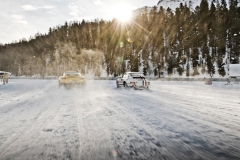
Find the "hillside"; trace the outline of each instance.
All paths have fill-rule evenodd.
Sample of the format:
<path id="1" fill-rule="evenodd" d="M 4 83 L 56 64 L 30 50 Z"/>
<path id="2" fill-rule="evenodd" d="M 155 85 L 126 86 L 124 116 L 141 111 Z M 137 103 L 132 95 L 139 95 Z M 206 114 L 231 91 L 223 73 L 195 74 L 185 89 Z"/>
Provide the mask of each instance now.
<path id="1" fill-rule="evenodd" d="M 175 10 L 175 8 L 179 7 L 181 3 L 184 5 L 188 6 L 193 12 L 197 6 L 200 6 L 201 0 L 159 0 L 157 4 L 158 7 L 162 6 L 162 7 L 166 9 L 168 8 L 172 8 L 170 9 Z M 207 0 L 210 5 L 212 1 L 211 0 Z M 216 5 L 216 2 L 215 3 Z"/>
<path id="2" fill-rule="evenodd" d="M 114 19 L 111 21 L 98 20 L 92 21 L 79 21 L 67 22 L 63 25 L 49 28 L 48 34 L 43 34 L 37 33 L 28 40 L 23 39 L 18 42 L 4 45 L 0 45 L 0 70 L 8 71 L 15 75 L 21 75 L 32 76 L 38 74 L 43 76 L 50 75 L 60 75 L 67 70 L 76 70 L 94 76 L 115 76 L 122 75 L 126 70 L 137 71 L 143 71 L 145 75 L 158 77 L 167 76 L 175 76 L 196 77 L 203 76 L 226 77 L 228 73 L 227 63 L 239 63 L 240 51 L 240 8 L 234 0 L 228 9 L 226 2 L 220 3 L 216 5 L 203 0 L 198 7 L 193 10 L 187 5 L 181 5 L 173 10 L 165 9 L 161 7 L 145 7 L 138 10 L 131 22 L 123 25 L 118 20 Z M 164 3 L 174 5 L 168 1 L 160 1 L 158 6 Z M 126 60 L 130 61 L 127 65 L 123 62 Z M 195 5 L 200 1 L 195 1 Z"/>

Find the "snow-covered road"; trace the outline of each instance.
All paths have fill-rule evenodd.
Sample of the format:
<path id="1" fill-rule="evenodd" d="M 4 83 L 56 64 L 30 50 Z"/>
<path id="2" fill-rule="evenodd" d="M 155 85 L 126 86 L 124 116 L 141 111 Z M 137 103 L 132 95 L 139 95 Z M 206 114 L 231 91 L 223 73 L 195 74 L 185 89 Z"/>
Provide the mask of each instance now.
<path id="1" fill-rule="evenodd" d="M 153 81 L 150 90 L 137 90 L 121 88 L 117 89 L 115 85 L 115 81 L 88 81 L 86 87 L 74 88 L 67 89 L 63 88 L 58 88 L 57 80 L 17 80 L 11 79 L 8 85 L 0 85 L 0 160 L 11 159 L 17 160 L 50 159 L 101 160 L 140 159 L 152 160 L 161 159 L 177 160 L 180 159 L 188 160 L 199 159 L 220 159 L 218 160 L 240 159 L 240 84 L 226 85 L 222 82 L 213 82 L 213 85 L 204 85 L 203 82 L 171 82 Z"/>

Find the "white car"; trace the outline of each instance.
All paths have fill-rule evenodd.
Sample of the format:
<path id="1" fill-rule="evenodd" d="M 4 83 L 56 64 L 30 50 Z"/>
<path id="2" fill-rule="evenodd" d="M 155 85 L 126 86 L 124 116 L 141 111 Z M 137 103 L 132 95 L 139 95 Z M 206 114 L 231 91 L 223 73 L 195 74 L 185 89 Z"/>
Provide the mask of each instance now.
<path id="1" fill-rule="evenodd" d="M 125 73 L 124 73 L 123 77 L 117 79 L 116 82 L 117 88 L 121 87 L 119 86 L 130 87 L 134 87 L 136 89 L 140 89 L 147 88 L 148 90 L 150 83 L 141 72 L 127 72 Z"/>

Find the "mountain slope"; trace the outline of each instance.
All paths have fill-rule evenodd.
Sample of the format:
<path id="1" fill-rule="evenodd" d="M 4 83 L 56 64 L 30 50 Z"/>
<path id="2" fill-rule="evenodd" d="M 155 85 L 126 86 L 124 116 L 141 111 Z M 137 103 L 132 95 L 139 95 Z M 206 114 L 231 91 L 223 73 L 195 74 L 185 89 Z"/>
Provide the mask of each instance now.
<path id="1" fill-rule="evenodd" d="M 170 9 L 175 10 L 175 8 L 179 7 L 181 2 L 183 5 L 187 4 L 185 5 L 189 6 L 191 10 L 194 10 L 196 6 L 199 6 L 201 2 L 201 0 L 159 0 L 157 4 L 158 8 L 159 7 L 161 6 L 166 9 L 168 8 L 172 8 Z M 208 0 L 209 5 L 211 4 L 212 0 Z"/>

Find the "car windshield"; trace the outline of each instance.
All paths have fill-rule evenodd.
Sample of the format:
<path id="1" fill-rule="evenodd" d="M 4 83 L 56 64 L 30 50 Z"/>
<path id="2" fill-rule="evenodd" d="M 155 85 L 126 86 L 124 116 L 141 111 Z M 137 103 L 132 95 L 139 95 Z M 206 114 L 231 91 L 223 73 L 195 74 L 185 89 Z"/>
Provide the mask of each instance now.
<path id="1" fill-rule="evenodd" d="M 0 160 L 240 160 L 240 0 L 0 0 L 1 9 L 0 14 Z"/>
<path id="2" fill-rule="evenodd" d="M 80 76 L 80 73 L 74 72 L 66 72 L 66 76 Z"/>

